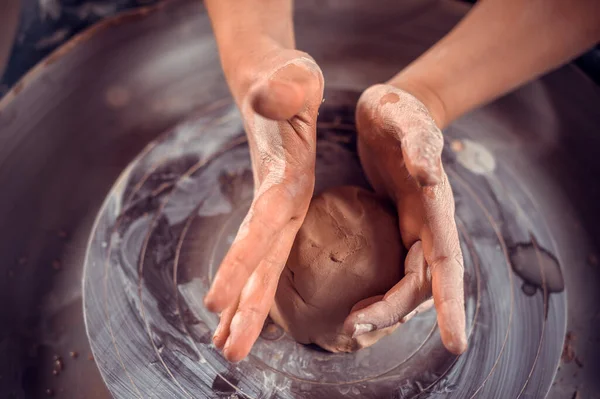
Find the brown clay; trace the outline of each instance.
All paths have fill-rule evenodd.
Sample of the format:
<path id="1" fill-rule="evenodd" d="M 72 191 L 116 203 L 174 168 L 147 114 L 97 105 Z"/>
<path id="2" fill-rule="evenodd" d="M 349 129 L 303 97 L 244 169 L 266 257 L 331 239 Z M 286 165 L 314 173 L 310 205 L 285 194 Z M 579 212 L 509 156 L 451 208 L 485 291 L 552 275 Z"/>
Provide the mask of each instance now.
<path id="1" fill-rule="evenodd" d="M 364 334 L 355 338 L 343 332 L 344 321 L 355 304 L 367 298 L 385 294 L 402 276 L 404 249 L 400 243 L 397 219 L 393 207 L 375 194 L 360 188 L 347 186 L 331 189 L 314 198 L 311 203 L 304 223 L 298 233 L 278 286 L 271 317 L 300 343 L 314 343 L 331 352 L 351 352 L 369 346 L 395 329 L 397 324 L 388 328 Z"/>

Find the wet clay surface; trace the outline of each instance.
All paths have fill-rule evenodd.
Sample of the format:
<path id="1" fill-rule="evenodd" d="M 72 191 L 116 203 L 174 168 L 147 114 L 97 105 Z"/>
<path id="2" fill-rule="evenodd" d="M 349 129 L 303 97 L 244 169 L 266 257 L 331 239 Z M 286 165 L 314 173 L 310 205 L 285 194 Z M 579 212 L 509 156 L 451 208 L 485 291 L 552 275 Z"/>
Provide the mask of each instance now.
<path id="1" fill-rule="evenodd" d="M 596 181 L 600 171 L 597 158 L 600 92 L 569 66 L 457 121 L 446 130 L 445 161 L 455 193 L 459 229 L 465 258 L 469 352 L 456 361 L 441 348 L 432 311 L 410 320 L 414 332 L 402 336 L 392 335 L 353 356 L 332 355 L 296 344 L 273 325 L 267 325 L 249 361 L 230 367 L 208 344 L 217 317 L 202 312 L 201 297 L 247 208 L 253 182 L 240 126 L 221 127 L 230 112 L 236 120 L 219 67 L 208 19 L 198 2 L 176 1 L 153 12 L 145 11 L 110 21 L 76 39 L 33 70 L 0 103 L 0 183 L 1 257 L 6 278 L 1 280 L 0 344 L 5 354 L 0 364 L 0 397 L 46 397 L 48 388 L 57 397 L 108 397 L 107 385 L 115 397 L 244 397 L 265 397 L 416 396 L 419 392 L 488 397 L 538 397 L 549 390 L 565 334 L 565 289 L 569 294 L 568 330 L 574 335 L 549 397 L 593 396 L 598 390 L 598 331 L 592 328 L 597 320 L 598 238 L 600 188 L 583 182 Z M 333 169 L 336 184 L 356 184 L 361 175 L 354 152 L 352 108 L 359 92 L 369 85 L 387 79 L 449 30 L 467 9 L 450 3 L 386 4 L 380 8 L 344 1 L 317 8 L 311 3 L 298 3 L 298 46 L 310 52 L 323 69 L 327 88 L 350 89 L 352 93 L 325 91 L 326 106 L 319 118 L 318 183 L 329 180 Z M 89 338 L 100 356 L 91 362 L 84 332 L 80 285 L 85 247 L 98 209 L 116 178 L 148 142 L 175 125 L 179 127 L 147 149 L 112 192 L 103 211 L 107 224 L 95 228 L 96 260 L 111 254 L 112 268 L 88 262 L 85 291 Z M 190 142 L 176 136 L 188 123 L 196 132 Z M 147 248 L 143 261 L 115 248 L 131 249 Z M 112 241 L 101 235 L 114 228 L 117 216 L 123 220 Z M 61 357 L 62 370 L 55 377 L 56 355 Z"/>

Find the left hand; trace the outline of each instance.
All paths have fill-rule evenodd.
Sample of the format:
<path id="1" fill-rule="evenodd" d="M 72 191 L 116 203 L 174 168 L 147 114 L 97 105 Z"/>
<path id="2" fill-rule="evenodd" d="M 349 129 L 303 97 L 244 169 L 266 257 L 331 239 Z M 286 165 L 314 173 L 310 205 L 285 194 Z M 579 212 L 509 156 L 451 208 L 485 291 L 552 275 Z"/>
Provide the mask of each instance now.
<path id="1" fill-rule="evenodd" d="M 240 109 L 248 139 L 255 182 L 255 195 L 249 210 L 230 248 L 220 266 L 205 299 L 207 309 L 220 313 L 220 321 L 213 337 L 214 345 L 223 351 L 224 358 L 232 362 L 238 362 L 247 356 L 259 336 L 273 302 L 280 276 L 284 268 L 296 235 L 306 215 L 314 189 L 316 146 L 316 120 L 322 100 L 324 82 L 320 68 L 309 55 L 294 49 L 285 48 L 266 40 L 264 46 L 257 38 L 254 48 L 244 48 L 247 52 L 231 67 L 224 67 L 232 93 Z"/>
<path id="2" fill-rule="evenodd" d="M 356 112 L 359 154 L 363 168 L 375 190 L 390 197 L 395 202 L 399 218 L 399 227 L 404 246 L 409 249 L 405 262 L 405 276 L 382 297 L 369 298 L 356 304 L 344 324 L 345 333 L 354 336 L 393 325 L 407 320 L 426 306 L 432 294 L 437 312 L 437 317 L 443 343 L 450 352 L 461 355 L 467 348 L 463 285 L 464 265 L 454 215 L 455 209 L 452 191 L 441 161 L 443 138 L 427 107 L 413 95 L 389 84 L 373 86 L 365 91 L 359 100 Z"/>

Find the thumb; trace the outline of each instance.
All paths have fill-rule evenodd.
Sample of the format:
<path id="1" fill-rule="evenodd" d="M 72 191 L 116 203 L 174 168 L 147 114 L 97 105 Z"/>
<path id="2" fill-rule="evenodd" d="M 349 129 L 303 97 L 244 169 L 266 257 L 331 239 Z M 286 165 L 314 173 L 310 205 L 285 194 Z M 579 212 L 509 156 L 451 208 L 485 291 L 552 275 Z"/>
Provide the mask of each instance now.
<path id="1" fill-rule="evenodd" d="M 393 287 L 383 296 L 369 298 L 356 304 L 344 323 L 344 332 L 348 335 L 355 337 L 371 331 L 384 329 L 400 322 L 404 322 L 407 316 L 426 300 L 431 291 L 430 284 L 425 274 L 426 268 L 421 242 L 417 241 L 410 249 L 405 260 L 405 270 L 409 272 Z"/>
<path id="2" fill-rule="evenodd" d="M 438 184 L 443 179 L 443 169 L 441 159 L 443 144 L 443 136 L 425 105 L 412 94 L 388 84 L 377 84 L 364 91 L 358 102 L 357 109 L 357 123 L 359 130 L 367 131 L 372 130 L 394 138 L 399 141 L 406 168 L 411 176 L 422 186 L 432 186 Z"/>
<path id="3" fill-rule="evenodd" d="M 303 110 L 309 97 L 309 93 L 313 92 L 315 88 L 316 78 L 315 74 L 303 63 L 289 63 L 278 70 L 267 80 L 263 80 L 250 90 L 250 103 L 254 111 L 266 118 L 273 120 L 289 120 Z"/>
<path id="4" fill-rule="evenodd" d="M 254 111 L 266 118 L 273 120 L 286 120 L 290 119 L 298 113 L 302 108 L 304 104 L 306 96 L 306 92 L 303 87 L 297 84 L 278 80 L 271 80 L 254 89 L 251 95 L 251 104 Z"/>
<path id="5" fill-rule="evenodd" d="M 421 186 L 432 186 L 437 184 L 442 180 L 443 170 L 441 156 L 443 145 L 443 140 L 442 135 L 432 119 L 428 118 L 423 118 L 423 122 L 420 126 L 408 128 L 402 139 L 402 151 L 408 172 L 418 181 Z"/>

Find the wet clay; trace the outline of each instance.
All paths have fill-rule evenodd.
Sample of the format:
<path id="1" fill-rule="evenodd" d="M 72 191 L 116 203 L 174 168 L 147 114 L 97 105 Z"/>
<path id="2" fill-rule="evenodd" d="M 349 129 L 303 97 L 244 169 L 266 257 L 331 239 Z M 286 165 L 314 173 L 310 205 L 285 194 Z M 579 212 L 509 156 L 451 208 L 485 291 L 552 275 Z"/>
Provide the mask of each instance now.
<path id="1" fill-rule="evenodd" d="M 404 252 L 400 238 L 396 213 L 388 203 L 373 193 L 358 187 L 345 186 L 331 189 L 314 198 L 311 203 L 305 220 L 298 233 L 285 268 L 282 274 L 270 314 L 274 321 L 281 326 L 300 343 L 307 344 L 313 343 L 331 352 L 352 352 L 371 345 L 383 337 L 393 332 L 397 325 L 353 338 L 343 333 L 343 323 L 354 305 L 367 298 L 384 294 L 402 277 Z"/>

